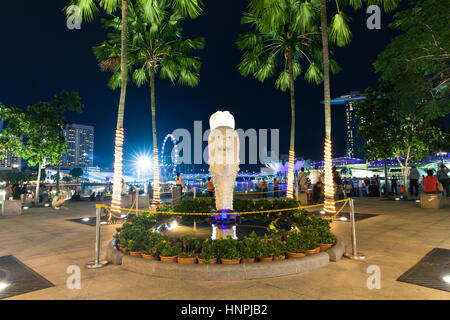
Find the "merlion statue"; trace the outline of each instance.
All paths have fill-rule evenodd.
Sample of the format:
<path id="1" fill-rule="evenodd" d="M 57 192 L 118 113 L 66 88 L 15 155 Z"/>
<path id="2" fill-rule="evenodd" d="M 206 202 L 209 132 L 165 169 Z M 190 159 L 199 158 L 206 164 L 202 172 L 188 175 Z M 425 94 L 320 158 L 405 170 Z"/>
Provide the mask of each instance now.
<path id="1" fill-rule="evenodd" d="M 218 111 L 210 117 L 210 132 L 208 140 L 209 158 L 209 171 L 212 175 L 212 177 L 215 187 L 215 197 L 217 213 L 224 214 L 233 212 L 233 194 L 235 181 L 239 168 L 239 137 L 235 129 L 235 122 L 234 118 L 229 111 Z"/>

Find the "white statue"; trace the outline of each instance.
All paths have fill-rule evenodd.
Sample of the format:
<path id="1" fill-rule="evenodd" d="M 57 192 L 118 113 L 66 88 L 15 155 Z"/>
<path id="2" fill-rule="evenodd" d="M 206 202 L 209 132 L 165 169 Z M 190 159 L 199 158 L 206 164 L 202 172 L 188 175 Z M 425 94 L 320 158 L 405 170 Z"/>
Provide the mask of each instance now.
<path id="1" fill-rule="evenodd" d="M 210 134 L 208 139 L 209 159 L 210 171 L 215 187 L 215 195 L 217 212 L 233 212 L 233 194 L 235 181 L 239 168 L 239 137 L 235 129 L 235 122 L 234 118 L 229 111 L 218 111 L 210 117 Z"/>

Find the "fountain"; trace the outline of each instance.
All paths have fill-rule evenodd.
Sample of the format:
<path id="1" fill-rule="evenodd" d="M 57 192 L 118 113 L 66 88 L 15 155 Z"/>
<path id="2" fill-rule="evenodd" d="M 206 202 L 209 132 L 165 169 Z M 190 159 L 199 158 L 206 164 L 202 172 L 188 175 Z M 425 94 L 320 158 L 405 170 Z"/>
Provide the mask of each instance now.
<path id="1" fill-rule="evenodd" d="M 209 159 L 209 171 L 212 175 L 212 178 L 215 186 L 216 214 L 211 217 L 213 232 L 212 239 L 226 238 L 229 234 L 236 238 L 236 226 L 240 219 L 239 215 L 233 212 L 233 191 L 236 177 L 239 170 L 239 138 L 235 128 L 235 120 L 229 111 L 218 111 L 210 117 L 210 134 L 208 139 Z"/>

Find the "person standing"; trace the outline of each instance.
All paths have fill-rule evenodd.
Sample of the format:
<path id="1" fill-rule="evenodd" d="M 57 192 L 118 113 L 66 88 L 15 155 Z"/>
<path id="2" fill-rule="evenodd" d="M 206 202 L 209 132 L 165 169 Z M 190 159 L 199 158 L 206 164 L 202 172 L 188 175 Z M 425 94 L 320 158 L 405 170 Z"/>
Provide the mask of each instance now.
<path id="1" fill-rule="evenodd" d="M 412 166 L 412 167 L 409 174 L 410 186 L 410 192 L 411 196 L 416 196 L 417 198 L 419 189 L 418 181 L 420 177 L 420 173 L 419 172 L 415 166 Z"/>
<path id="2" fill-rule="evenodd" d="M 279 198 L 279 182 L 276 177 L 275 179 L 274 177 L 273 182 L 273 190 L 274 194 L 273 197 L 275 198 Z"/>
<path id="3" fill-rule="evenodd" d="M 311 189 L 314 190 L 314 186 L 320 181 L 321 175 L 320 170 L 319 172 L 318 167 L 316 164 L 314 168 L 311 172 L 309 177 L 311 184 Z"/>
<path id="4" fill-rule="evenodd" d="M 261 188 L 262 190 L 262 197 L 265 198 L 267 197 L 267 182 L 264 177 L 262 180 Z"/>
<path id="5" fill-rule="evenodd" d="M 449 170 L 446 168 L 444 164 L 443 163 L 440 167 L 440 169 L 437 173 L 437 178 L 442 185 L 444 193 L 444 197 L 448 197 L 449 195 L 449 178 L 448 174 Z"/>
<path id="6" fill-rule="evenodd" d="M 398 195 L 397 188 L 397 178 L 393 175 L 391 178 L 392 194 Z"/>
<path id="7" fill-rule="evenodd" d="M 209 196 L 209 197 L 213 197 L 214 195 L 214 186 L 212 180 L 211 182 L 211 177 L 208 177 L 208 179 L 207 183 L 206 183 Z"/>
<path id="8" fill-rule="evenodd" d="M 176 178 L 176 185 L 179 189 L 180 187 L 181 200 L 183 197 L 183 193 L 184 195 L 183 191 L 185 186 L 183 178 L 181 176 L 180 172 L 178 172 Z"/>

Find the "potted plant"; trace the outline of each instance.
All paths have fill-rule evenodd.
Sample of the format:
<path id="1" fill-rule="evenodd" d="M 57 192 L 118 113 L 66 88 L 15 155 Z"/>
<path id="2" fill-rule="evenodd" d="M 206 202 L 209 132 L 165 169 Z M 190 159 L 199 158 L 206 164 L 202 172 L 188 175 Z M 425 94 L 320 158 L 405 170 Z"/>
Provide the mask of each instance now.
<path id="1" fill-rule="evenodd" d="M 159 254 L 161 253 L 163 242 L 163 240 L 168 241 L 168 237 L 167 235 L 163 235 L 157 232 L 150 232 L 148 237 L 144 245 L 144 248 L 142 252 L 142 258 L 150 260 L 158 260 L 159 258 Z"/>
<path id="2" fill-rule="evenodd" d="M 137 240 L 133 239 L 132 240 L 128 240 L 127 248 L 129 251 L 130 256 L 141 257 L 141 246 L 139 242 Z"/>
<path id="3" fill-rule="evenodd" d="M 249 235 L 244 237 L 242 241 L 241 243 L 240 241 L 241 262 L 244 263 L 253 263 L 255 262 L 255 258 L 259 257 L 261 255 L 260 250 L 260 238 L 255 234 L 257 233 L 253 232 Z"/>
<path id="4" fill-rule="evenodd" d="M 219 241 L 220 259 L 221 263 L 224 264 L 239 264 L 240 262 L 241 254 L 239 248 L 239 242 L 238 240 L 234 240 L 231 236 L 228 236 L 227 239 L 217 240 L 215 241 Z"/>
<path id="5" fill-rule="evenodd" d="M 297 258 L 304 257 L 306 249 L 305 248 L 305 242 L 303 237 L 299 232 L 295 231 L 293 231 L 287 235 L 286 246 L 286 257 L 289 258 Z"/>
<path id="6" fill-rule="evenodd" d="M 217 253 L 217 249 L 216 242 L 210 239 L 205 239 L 207 240 L 204 240 L 201 246 L 201 250 L 197 258 L 199 264 L 216 264 L 218 255 Z"/>
<path id="7" fill-rule="evenodd" d="M 197 259 L 197 254 L 196 250 L 198 250 L 199 246 L 199 240 L 193 238 L 187 235 L 184 235 L 180 237 L 181 249 L 179 253 L 178 254 L 177 262 L 180 263 L 191 264 L 195 264 Z"/>
<path id="8" fill-rule="evenodd" d="M 261 243 L 260 249 L 261 249 L 259 257 L 259 261 L 262 262 L 269 262 L 273 260 L 274 248 L 272 238 L 265 235 L 263 239 L 262 237 L 260 244 Z"/>
<path id="9" fill-rule="evenodd" d="M 301 229 L 301 235 L 302 233 L 305 243 L 306 249 L 306 255 L 309 255 L 314 254 L 320 252 L 320 249 L 318 241 L 319 240 L 318 233 L 315 226 L 313 224 L 305 226 Z"/>
<path id="10" fill-rule="evenodd" d="M 281 239 L 277 238 L 276 238 L 274 239 L 273 240 L 273 260 L 275 261 L 280 260 L 284 260 L 285 258 L 286 246 L 286 242 Z"/>
<path id="11" fill-rule="evenodd" d="M 180 245 L 177 243 L 173 244 L 169 242 L 165 241 L 163 241 L 163 245 L 160 256 L 160 260 L 163 262 L 177 262 L 177 256 L 181 249 Z"/>
<path id="12" fill-rule="evenodd" d="M 318 234 L 318 239 L 320 250 L 322 252 L 327 250 L 333 246 L 333 245 L 336 241 L 336 237 L 331 233 L 329 225 L 329 222 L 326 222 L 326 226 L 325 224 L 318 227 L 317 229 L 319 236 Z"/>

